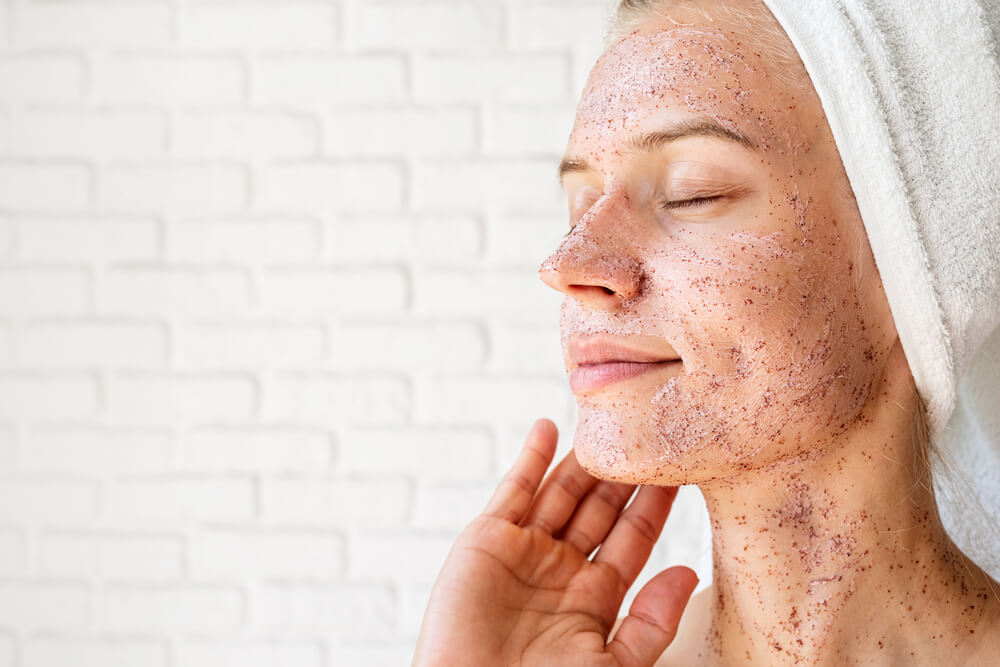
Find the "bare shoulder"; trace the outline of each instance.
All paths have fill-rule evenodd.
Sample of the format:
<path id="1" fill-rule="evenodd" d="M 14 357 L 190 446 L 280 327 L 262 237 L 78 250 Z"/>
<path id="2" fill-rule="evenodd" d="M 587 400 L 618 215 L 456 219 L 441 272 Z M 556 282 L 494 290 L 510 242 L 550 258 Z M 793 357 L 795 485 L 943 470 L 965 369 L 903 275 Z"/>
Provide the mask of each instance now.
<path id="1" fill-rule="evenodd" d="M 691 659 L 702 645 L 708 626 L 712 595 L 712 587 L 710 586 L 691 598 L 682 616 L 676 638 L 656 662 L 654 667 L 670 667 L 679 666 L 690 667 Z M 609 640 L 614 637 L 624 618 L 620 617 L 616 622 L 609 636 Z"/>

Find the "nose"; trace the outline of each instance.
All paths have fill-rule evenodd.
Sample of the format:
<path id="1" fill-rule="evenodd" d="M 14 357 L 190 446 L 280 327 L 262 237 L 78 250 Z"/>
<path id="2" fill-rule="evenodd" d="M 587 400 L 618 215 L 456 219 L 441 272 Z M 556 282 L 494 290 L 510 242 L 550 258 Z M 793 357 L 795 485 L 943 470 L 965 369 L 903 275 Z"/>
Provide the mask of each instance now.
<path id="1" fill-rule="evenodd" d="M 576 299 L 588 307 L 614 311 L 639 295 L 644 280 L 641 262 L 636 259 L 626 238 L 630 226 L 627 197 L 620 193 L 604 196 L 583 216 L 563 242 L 539 267 L 539 277 L 547 285 Z"/>

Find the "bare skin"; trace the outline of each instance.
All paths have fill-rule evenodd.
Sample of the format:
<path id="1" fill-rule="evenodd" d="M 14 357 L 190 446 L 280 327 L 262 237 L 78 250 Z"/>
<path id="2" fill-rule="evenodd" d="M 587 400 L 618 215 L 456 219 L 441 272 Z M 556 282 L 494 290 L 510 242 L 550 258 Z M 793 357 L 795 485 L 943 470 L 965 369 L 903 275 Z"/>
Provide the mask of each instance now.
<path id="1" fill-rule="evenodd" d="M 961 553 L 943 531 L 921 462 L 913 460 L 914 441 L 909 437 L 912 409 L 908 367 L 897 344 L 877 398 L 866 409 L 866 426 L 843 440 L 837 450 L 781 463 L 760 471 L 702 484 L 713 525 L 714 584 L 696 599 L 693 623 L 680 628 L 685 637 L 667 650 L 658 665 L 808 664 L 813 665 L 873 664 L 892 665 L 993 664 L 999 648 L 997 584 Z"/>
<path id="2" fill-rule="evenodd" d="M 538 488 L 555 452 L 557 433 L 552 421 L 538 420 L 529 434 L 519 458 L 503 479 L 484 511 L 466 527 L 454 544 L 435 583 L 424 617 L 413 665 L 525 665 L 635 667 L 652 664 L 674 637 L 682 611 L 698 580 L 691 569 L 682 566 L 663 571 L 643 587 L 611 643 L 607 639 L 625 595 L 648 558 L 676 496 L 676 487 L 643 487 L 625 511 L 621 512 L 636 486 L 596 480 L 580 467 L 571 451 Z M 600 545 L 590 561 L 587 556 Z"/>
<path id="3" fill-rule="evenodd" d="M 436 583 L 416 654 L 418 664 L 910 665 L 987 664 L 1000 648 L 1000 586 L 956 548 L 942 528 L 915 431 L 921 408 L 851 189 L 818 97 L 812 87 L 769 76 L 768 55 L 743 48 L 739 26 L 710 18 L 710 3 L 701 11 L 648 20 L 605 52 L 590 75 L 566 150 L 571 164 L 563 179 L 570 205 L 571 232 L 540 269 L 541 280 L 565 294 L 562 317 L 563 352 L 581 413 L 571 463 L 563 462 L 533 501 L 554 516 L 538 526 L 522 517 L 545 467 L 521 484 L 505 479 L 486 512 L 463 532 Z M 673 496 L 651 494 L 681 484 L 698 484 L 706 499 L 713 527 L 713 586 L 695 599 L 676 630 L 692 581 L 685 569 L 670 569 L 648 584 L 619 628 L 613 623 L 624 589 L 645 562 Z M 596 342 L 622 344 L 660 361 L 679 360 L 606 385 L 587 386 L 577 371 L 590 365 L 573 348 Z M 599 551 L 591 563 L 585 555 L 609 533 L 607 545 L 646 522 L 654 528 L 632 546 Z M 671 141 L 635 146 L 637 135 L 670 126 Z M 637 509 L 618 513 L 631 486 L 644 484 Z M 726 129 L 678 136 L 676 128 L 704 127 L 706 122 Z M 607 587 L 607 556 L 617 562 L 618 584 Z M 573 547 L 576 521 L 589 539 Z M 578 468 L 603 481 L 586 484 Z M 521 460 L 507 477 L 528 471 Z"/>

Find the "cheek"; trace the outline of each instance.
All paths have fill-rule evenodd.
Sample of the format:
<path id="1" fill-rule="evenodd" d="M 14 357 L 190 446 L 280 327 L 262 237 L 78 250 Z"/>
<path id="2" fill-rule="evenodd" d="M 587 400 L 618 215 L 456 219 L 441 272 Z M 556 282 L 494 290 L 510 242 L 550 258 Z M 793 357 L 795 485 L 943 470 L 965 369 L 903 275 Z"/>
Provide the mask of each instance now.
<path id="1" fill-rule="evenodd" d="M 810 296 L 817 293 L 816 281 L 803 270 L 801 255 L 791 248 L 787 237 L 779 233 L 763 235 L 741 232 L 728 235 L 714 246 L 706 248 L 681 247 L 659 258 L 654 275 L 657 291 L 665 296 L 665 303 L 660 304 L 682 337 L 686 355 L 686 369 L 692 373 L 713 374 L 722 377 L 743 376 L 735 371 L 766 356 L 768 346 L 776 343 L 788 345 L 791 341 L 775 341 L 776 337 L 787 338 L 790 332 L 796 332 L 806 314 Z"/>
<path id="2" fill-rule="evenodd" d="M 668 465 L 687 469 L 715 465 L 753 467 L 813 446 L 845 429 L 870 397 L 877 375 L 876 351 L 853 278 L 843 273 L 847 261 L 819 251 L 819 243 L 800 248 L 781 233 L 759 236 L 744 234 L 729 235 L 726 242 L 707 250 L 684 250 L 685 257 L 672 257 L 660 274 L 670 305 L 683 315 L 676 321 L 687 351 L 685 373 L 661 386 L 649 402 L 650 417 L 642 441 L 650 444 L 647 460 L 651 473 Z"/>

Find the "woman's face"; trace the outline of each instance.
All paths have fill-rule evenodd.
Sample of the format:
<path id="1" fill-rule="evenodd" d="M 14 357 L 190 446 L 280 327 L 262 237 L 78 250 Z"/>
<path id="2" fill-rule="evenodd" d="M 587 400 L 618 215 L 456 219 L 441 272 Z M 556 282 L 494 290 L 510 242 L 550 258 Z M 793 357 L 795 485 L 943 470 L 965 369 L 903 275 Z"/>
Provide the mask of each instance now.
<path id="1" fill-rule="evenodd" d="M 634 483 L 697 483 L 828 447 L 835 437 L 859 425 L 859 413 L 877 387 L 895 332 L 856 204 L 819 100 L 806 77 L 796 85 L 769 76 L 767 54 L 750 53 L 724 24 L 695 15 L 685 27 L 651 21 L 610 47 L 594 66 L 581 98 L 567 149 L 563 181 L 569 202 L 571 232 L 539 269 L 543 281 L 565 293 L 561 321 L 563 352 L 580 413 L 574 446 L 579 462 L 595 476 Z"/>

